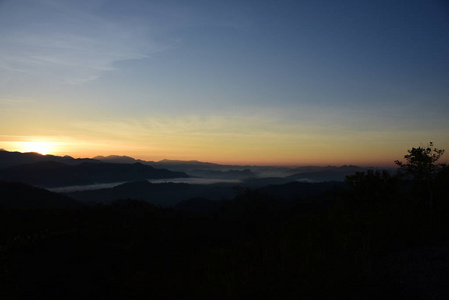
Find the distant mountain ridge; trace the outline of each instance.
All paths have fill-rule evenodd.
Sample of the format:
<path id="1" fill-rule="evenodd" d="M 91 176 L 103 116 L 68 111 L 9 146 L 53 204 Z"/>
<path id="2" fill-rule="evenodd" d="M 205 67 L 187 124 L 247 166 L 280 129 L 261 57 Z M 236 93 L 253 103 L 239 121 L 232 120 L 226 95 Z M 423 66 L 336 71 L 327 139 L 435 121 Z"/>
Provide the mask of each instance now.
<path id="1" fill-rule="evenodd" d="M 228 165 L 223 165 L 214 163 L 206 162 L 202 162 L 195 160 L 186 161 L 180 160 L 172 160 L 164 159 L 159 161 L 155 164 L 161 165 L 159 166 L 174 167 L 180 167 L 192 169 L 209 169 L 213 168 L 213 169 L 225 167 L 232 167 Z"/>
<path id="2" fill-rule="evenodd" d="M 146 161 L 138 159 L 133 158 L 128 156 L 112 155 L 106 156 L 100 156 L 102 155 L 93 157 L 93 159 L 98 161 L 112 163 L 132 164 L 134 163 L 151 164 L 155 163 L 156 162 L 150 161 Z"/>
<path id="3" fill-rule="evenodd" d="M 244 179 L 257 177 L 257 174 L 247 169 L 244 170 L 229 170 L 225 171 L 211 170 L 195 170 L 189 171 L 189 174 L 197 177 L 204 178 L 225 179 L 225 180 L 234 179 Z"/>
<path id="4" fill-rule="evenodd" d="M 3 149 L 0 152 L 0 169 L 12 166 L 39 162 L 46 161 L 53 161 L 71 165 L 79 164 L 85 162 L 101 162 L 95 159 L 87 158 L 74 158 L 70 156 L 43 155 L 35 152 L 29 152 L 25 153 L 19 152 L 10 152 Z"/>
<path id="5" fill-rule="evenodd" d="M 214 163 L 206 162 L 202 162 L 195 160 L 183 161 L 185 160 L 173 160 L 165 159 L 158 161 L 148 161 L 137 159 L 128 156 L 111 155 L 107 156 L 97 156 L 92 159 L 104 162 L 115 163 L 133 163 L 138 162 L 144 164 L 151 165 L 155 167 L 168 168 L 168 169 L 185 171 L 186 170 L 192 170 L 196 169 L 207 170 L 213 169 L 214 170 L 222 170 L 227 169 L 234 166 L 227 165 L 223 165 Z M 242 167 L 240 166 L 235 166 L 236 167 Z"/>
<path id="6" fill-rule="evenodd" d="M 181 160 L 171 160 L 165 159 L 158 161 L 146 161 L 126 156 L 111 155 L 109 156 L 96 156 L 93 159 L 105 162 L 116 163 L 127 163 L 138 162 L 156 167 L 165 168 L 175 171 L 182 171 L 194 176 L 216 178 L 228 178 L 240 179 L 244 178 L 255 177 L 259 174 L 270 174 L 269 178 L 270 177 L 277 177 L 288 178 L 292 180 L 309 181 L 343 181 L 347 175 L 353 174 L 356 172 L 361 172 L 369 168 L 360 167 L 352 165 L 334 166 L 311 166 L 289 167 L 267 166 L 241 165 L 228 165 L 192 160 L 187 161 Z M 270 175 L 272 174 L 278 174 L 276 176 Z"/>
<path id="7" fill-rule="evenodd" d="M 153 179 L 176 178 L 186 178 L 190 176 L 182 172 L 175 172 L 165 169 L 157 169 L 150 166 L 139 163 L 129 164 L 117 164 L 97 162 L 85 162 L 75 165 L 69 165 L 55 161 L 41 161 L 39 162 L 8 167 L 0 171 L 0 180 L 15 182 L 22 182 L 43 187 L 52 187 L 78 185 L 85 185 L 99 183 L 118 182 L 142 180 Z"/>
<path id="8" fill-rule="evenodd" d="M 338 167 L 334 166 L 320 167 L 313 167 L 297 168 L 297 170 L 301 172 L 285 177 L 292 180 L 305 181 L 320 182 L 329 181 L 345 181 L 346 176 L 354 174 L 357 172 L 362 172 L 366 170 L 366 168 L 359 167 L 350 165 L 345 165 Z"/>
<path id="9" fill-rule="evenodd" d="M 171 160 L 165 159 L 158 161 L 147 161 L 127 156 L 114 155 L 104 156 L 97 156 L 93 158 L 75 158 L 68 156 L 42 155 L 38 153 L 31 153 L 9 152 L 4 150 L 0 152 L 0 174 L 4 174 L 0 178 L 5 178 L 3 169 L 10 167 L 33 163 L 38 163 L 51 161 L 73 166 L 85 163 L 133 165 L 137 163 L 143 166 L 165 169 L 175 172 L 181 172 L 178 177 L 183 177 L 187 176 L 205 178 L 240 180 L 250 181 L 258 186 L 263 182 L 268 183 L 285 183 L 291 181 L 317 182 L 330 181 L 344 181 L 346 176 L 369 169 L 350 165 L 338 166 L 307 166 L 293 167 L 271 166 L 228 165 L 192 160 L 187 161 L 181 160 Z M 73 179 L 66 181 L 78 184 L 105 183 L 105 174 L 103 174 L 100 180 L 93 180 L 92 176 L 87 180 L 75 177 L 77 174 L 63 176 L 55 179 L 63 182 L 62 178 L 68 179 L 71 175 Z M 124 177 L 116 176 L 121 179 L 116 182 L 125 181 L 142 180 L 142 177 L 133 177 L 123 180 Z M 167 177 L 148 177 L 148 179 L 176 178 L 168 174 Z M 36 178 L 27 183 L 36 184 Z M 25 178 L 22 176 L 13 178 Z M 107 177 L 113 178 L 110 174 Z"/>

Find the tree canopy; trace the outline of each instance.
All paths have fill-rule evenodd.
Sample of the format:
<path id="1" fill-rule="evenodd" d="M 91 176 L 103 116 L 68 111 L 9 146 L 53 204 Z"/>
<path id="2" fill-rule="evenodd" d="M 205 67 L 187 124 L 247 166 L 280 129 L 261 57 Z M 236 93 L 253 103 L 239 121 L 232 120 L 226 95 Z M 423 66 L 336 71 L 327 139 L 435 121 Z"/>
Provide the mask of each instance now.
<path id="1" fill-rule="evenodd" d="M 444 149 L 438 149 L 433 147 L 433 143 L 431 141 L 427 147 L 422 146 L 408 150 L 408 154 L 404 156 L 405 162 L 397 160 L 396 159 L 395 164 L 399 166 L 399 172 L 404 175 L 415 181 L 423 181 L 430 180 L 442 168 L 443 164 L 438 164 L 436 163 L 444 153 Z"/>

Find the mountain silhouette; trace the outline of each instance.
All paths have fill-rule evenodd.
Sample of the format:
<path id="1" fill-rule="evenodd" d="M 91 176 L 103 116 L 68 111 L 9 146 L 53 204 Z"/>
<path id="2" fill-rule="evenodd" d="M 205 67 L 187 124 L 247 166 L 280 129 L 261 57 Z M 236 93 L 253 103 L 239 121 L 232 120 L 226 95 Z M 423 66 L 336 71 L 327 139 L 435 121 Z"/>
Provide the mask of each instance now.
<path id="1" fill-rule="evenodd" d="M 128 156 L 112 155 L 108 155 L 110 156 L 95 156 L 93 159 L 98 161 L 110 163 L 115 163 L 128 164 L 139 163 L 151 165 L 155 164 L 155 162 L 151 161 L 146 161 L 138 159 Z"/>
<path id="2" fill-rule="evenodd" d="M 367 169 L 350 165 L 349 166 L 345 165 L 340 167 L 333 166 L 321 167 L 307 167 L 297 168 L 296 170 L 301 171 L 297 173 L 286 177 L 286 178 L 294 180 L 315 182 L 334 181 L 344 181 L 347 175 L 351 175 L 357 172 L 362 172 Z"/>
<path id="3" fill-rule="evenodd" d="M 174 172 L 164 169 L 158 169 L 140 163 L 128 164 L 98 163 L 92 162 L 86 162 L 76 165 L 68 165 L 63 163 L 52 161 L 44 161 L 34 163 L 8 167 L 0 171 L 0 179 L 6 181 L 17 181 L 44 187 L 51 187 L 77 185 L 85 185 L 89 184 L 140 180 L 153 179 L 176 178 L 186 178 L 189 176 L 182 172 Z"/>
<path id="4" fill-rule="evenodd" d="M 96 203 L 110 203 L 115 200 L 124 199 L 134 199 L 141 200 L 162 206 L 171 206 L 182 201 L 192 198 L 206 198 L 212 200 L 230 199 L 235 196 L 234 184 L 212 184 L 202 185 L 198 184 L 176 183 L 169 182 L 165 183 L 151 183 L 147 181 L 138 181 L 136 182 L 130 182 L 119 185 L 112 188 L 106 188 L 94 190 L 89 190 L 67 193 L 67 195 L 81 202 L 93 204 Z"/>
<path id="5" fill-rule="evenodd" d="M 53 208 L 69 206 L 78 206 L 82 204 L 67 196 L 49 191 L 44 189 L 38 188 L 21 183 L 15 182 L 6 182 L 0 181 L 0 207 L 7 208 Z"/>
<path id="6" fill-rule="evenodd" d="M 196 177 L 206 178 L 223 179 L 227 180 L 230 179 L 241 179 L 252 178 L 257 176 L 257 174 L 248 169 L 244 169 L 246 170 L 229 170 L 225 171 L 209 170 L 195 170 L 189 171 L 189 174 Z"/>
<path id="7" fill-rule="evenodd" d="M 3 150 L 0 153 L 0 179 L 21 181 L 42 186 L 49 187 L 130 181 L 153 179 L 196 177 L 204 178 L 230 180 L 244 180 L 247 185 L 253 187 L 259 187 L 270 184 L 281 184 L 293 181 L 313 182 L 336 181 L 344 181 L 345 177 L 368 169 L 355 166 L 306 166 L 297 167 L 234 165 L 226 165 L 195 160 L 171 160 L 165 159 L 158 161 L 146 161 L 127 156 L 114 155 L 104 156 L 97 156 L 93 158 L 75 158 L 67 156 L 44 155 L 37 153 L 29 153 L 11 152 Z M 60 176 L 55 169 L 60 168 L 59 172 L 63 173 L 63 167 L 52 164 L 45 165 L 49 161 L 73 166 L 85 163 L 110 164 L 100 168 L 97 164 L 91 171 L 87 166 L 71 169 L 66 167 L 65 171 L 71 173 Z M 137 163 L 140 169 L 135 166 L 133 171 L 129 170 L 123 170 L 127 167 L 120 167 L 116 169 L 111 165 L 131 165 Z M 44 163 L 33 167 L 28 167 L 20 169 L 5 169 L 31 163 Z M 48 176 L 47 180 L 38 174 L 40 169 L 46 169 L 44 176 Z M 170 174 L 165 170 L 156 172 L 157 169 L 168 169 L 175 172 Z M 140 168 L 149 167 L 144 171 Z M 143 176 L 145 172 L 152 173 Z M 150 171 L 151 166 L 156 169 Z M 31 174 L 24 174 L 30 170 Z"/>
<path id="8" fill-rule="evenodd" d="M 100 161 L 88 158 L 74 158 L 70 156 L 43 155 L 38 153 L 32 152 L 25 153 L 17 152 L 11 152 L 3 150 L 0 153 L 0 169 L 12 166 L 33 163 L 39 162 L 50 161 L 58 162 L 66 164 L 71 165 L 79 164 L 85 162 L 98 162 Z"/>
<path id="9" fill-rule="evenodd" d="M 218 164 L 206 162 L 202 162 L 195 160 L 186 161 L 182 160 L 172 160 L 164 159 L 156 162 L 154 161 L 148 161 L 137 159 L 128 156 L 111 155 L 107 156 L 97 156 L 92 159 L 104 162 L 115 163 L 133 163 L 137 162 L 150 165 L 164 168 L 181 169 L 197 169 L 199 168 L 206 169 L 226 167 L 226 166 Z"/>

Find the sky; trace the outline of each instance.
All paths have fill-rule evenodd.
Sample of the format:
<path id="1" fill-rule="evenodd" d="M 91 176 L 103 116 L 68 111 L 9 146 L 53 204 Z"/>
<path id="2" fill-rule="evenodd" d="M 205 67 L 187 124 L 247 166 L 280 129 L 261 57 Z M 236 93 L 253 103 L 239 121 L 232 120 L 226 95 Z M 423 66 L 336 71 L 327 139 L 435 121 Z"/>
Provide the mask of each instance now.
<path id="1" fill-rule="evenodd" d="M 437 148 L 449 150 L 449 3 L 444 0 L 351 0 L 241 1 L 63 0 L 0 0 L 0 147 L 9 151 L 36 152 L 83 157 L 102 155 L 125 155 L 147 160 L 173 159 L 261 165 L 329 165 L 392 166 L 394 160 L 403 158 L 407 150 L 433 142 Z M 449 162 L 447 152 L 442 161 Z"/>

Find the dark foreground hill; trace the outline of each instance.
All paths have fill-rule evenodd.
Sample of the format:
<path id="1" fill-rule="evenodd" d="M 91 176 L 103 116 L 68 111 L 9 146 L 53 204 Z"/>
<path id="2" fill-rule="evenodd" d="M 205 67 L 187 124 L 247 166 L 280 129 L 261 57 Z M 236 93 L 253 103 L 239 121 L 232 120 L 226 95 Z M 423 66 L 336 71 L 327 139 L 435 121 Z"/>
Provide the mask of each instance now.
<path id="1" fill-rule="evenodd" d="M 176 205 L 177 203 L 191 199 L 205 199 L 214 201 L 230 199 L 241 193 L 246 191 L 251 185 L 247 186 L 245 182 L 238 185 L 225 183 L 209 184 L 165 183 L 151 183 L 147 181 L 125 183 L 111 188 L 107 188 L 66 193 L 70 197 L 84 203 L 91 204 L 99 203 L 108 204 L 115 200 L 124 199 L 136 199 L 141 200 L 165 207 Z M 267 196 L 278 199 L 285 202 L 290 202 L 299 199 L 311 198 L 334 189 L 346 187 L 345 183 L 339 182 L 309 183 L 291 182 L 286 184 L 270 185 L 254 189 L 256 191 Z M 201 202 L 190 201 L 189 204 L 185 204 L 193 210 L 201 210 Z"/>
<path id="2" fill-rule="evenodd" d="M 12 182 L 6 182 L 0 181 L 0 208 L 50 208 L 70 206 L 78 206 L 82 204 L 66 196 L 43 189 L 30 186 L 22 183 Z"/>
<path id="3" fill-rule="evenodd" d="M 298 173 L 289 176 L 286 178 L 293 180 L 306 181 L 313 182 L 336 181 L 344 181 L 346 176 L 354 174 L 357 172 L 365 171 L 365 169 L 360 167 L 348 165 L 338 167 L 333 166 L 323 167 L 310 167 L 298 168 Z"/>
<path id="4" fill-rule="evenodd" d="M 404 174 L 393 175 L 386 171 L 359 172 L 347 178 L 345 187 L 334 186 L 322 193 L 313 192 L 320 185 L 312 185 L 299 197 L 297 189 L 308 185 L 293 183 L 257 189 L 238 187 L 234 198 L 220 202 L 219 208 L 208 199 L 196 198 L 178 203 L 177 208 L 162 208 L 143 201 L 124 199 L 105 204 L 79 207 L 22 209 L 0 208 L 0 299 L 264 299 L 449 299 L 447 284 L 449 277 L 449 167 L 435 166 L 436 172 L 424 179 L 416 169 Z M 136 182 L 116 189 L 163 189 L 169 185 L 154 186 L 145 182 Z M 175 185 L 173 189 L 186 190 L 186 185 Z M 291 197 L 288 202 L 279 197 Z"/>
<path id="5" fill-rule="evenodd" d="M 191 175 L 197 177 L 204 178 L 225 179 L 225 180 L 240 179 L 252 178 L 257 177 L 257 174 L 248 169 L 244 169 L 246 170 L 229 170 L 225 171 L 207 170 L 194 170 L 187 172 Z"/>
<path id="6" fill-rule="evenodd" d="M 179 202 L 187 199 L 200 197 L 212 200 L 230 199 L 235 196 L 234 186 L 230 184 L 195 185 L 183 183 L 151 183 L 147 181 L 140 181 L 138 182 L 131 182 L 122 184 L 112 188 L 107 188 L 95 190 L 90 190 L 68 193 L 67 195 L 84 203 L 92 204 L 99 203 L 107 204 L 115 200 L 124 199 L 136 199 L 159 205 L 164 207 L 171 206 Z"/>
<path id="7" fill-rule="evenodd" d="M 134 200 L 121 200 L 104 205 L 51 209 L 0 209 L 0 297 L 4 299 L 279 299 L 448 299 L 449 293 L 445 284 L 449 276 L 448 250 L 449 226 L 447 194 L 448 179 L 440 180 L 433 190 L 434 210 L 429 213 L 425 193 L 405 192 L 400 183 L 394 180 L 383 185 L 369 179 L 360 186 L 352 186 L 348 189 L 333 189 L 323 194 L 315 194 L 286 203 L 274 196 L 280 189 L 293 190 L 296 184 L 284 187 L 270 187 L 271 196 L 259 190 L 243 189 L 232 200 L 224 201 L 218 209 L 208 200 L 197 198 L 179 204 L 177 209 L 161 208 L 146 202 Z M 329 206 L 312 205 L 320 200 L 333 199 Z M 307 200 L 311 207 L 298 207 L 295 202 Z M 145 187 L 147 183 L 136 183 L 133 188 Z"/>
<path id="8" fill-rule="evenodd" d="M 177 178 L 184 178 L 189 176 L 182 172 L 174 172 L 164 169 L 157 169 L 150 166 L 138 163 L 132 164 L 123 164 L 97 163 L 87 162 L 76 165 L 69 165 L 52 161 L 44 161 L 40 162 L 8 167 L 0 171 L 0 180 L 9 181 L 17 181 L 44 187 L 51 187 L 77 185 L 83 185 L 99 183 L 116 182 L 130 181 L 152 179 Z"/>
<path id="9" fill-rule="evenodd" d="M 299 182 L 294 181 L 284 184 L 275 185 L 271 185 L 259 188 L 258 191 L 265 194 L 269 195 L 274 198 L 283 199 L 288 201 L 292 201 L 298 199 L 303 199 L 312 198 L 323 193 L 334 190 L 343 189 L 348 186 L 343 182 L 337 181 L 331 181 L 315 183 Z"/>

